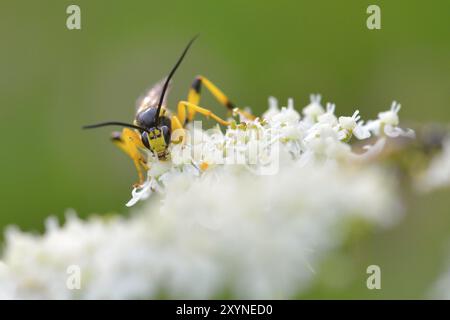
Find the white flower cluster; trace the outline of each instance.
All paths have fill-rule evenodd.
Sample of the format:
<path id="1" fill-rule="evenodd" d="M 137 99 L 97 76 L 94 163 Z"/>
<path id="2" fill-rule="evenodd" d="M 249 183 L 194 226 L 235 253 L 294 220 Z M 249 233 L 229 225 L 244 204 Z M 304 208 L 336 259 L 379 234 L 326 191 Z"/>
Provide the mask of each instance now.
<path id="1" fill-rule="evenodd" d="M 272 97 L 270 109 L 261 120 L 230 126 L 224 134 L 192 128 L 191 135 L 201 134 L 202 140 L 172 147 L 172 162 L 154 164 L 148 174 L 148 181 L 143 188 L 134 191 L 130 205 L 148 196 L 155 190 L 160 191 L 158 196 L 136 208 L 129 217 L 92 217 L 84 222 L 71 213 L 62 227 L 53 218 L 47 221 L 45 235 L 33 235 L 10 228 L 6 234 L 6 245 L 0 265 L 0 298 L 88 299 L 99 298 L 212 298 L 216 297 L 251 298 L 293 298 L 306 288 L 323 256 L 344 241 L 347 222 L 361 218 L 378 226 L 389 226 L 397 220 L 401 212 L 395 181 L 385 169 L 364 162 L 365 158 L 373 156 L 383 146 L 378 141 L 363 154 L 355 154 L 348 142 L 351 136 L 363 139 L 376 134 L 381 142 L 392 134 L 405 133 L 383 112 L 378 119 L 364 126 L 356 112 L 352 117 L 336 117 L 331 103 L 325 110 L 320 104 L 320 97 L 313 96 L 310 104 L 303 111 L 303 118 L 293 109 L 292 102 L 280 110 Z M 77 266 L 80 271 L 80 287 L 74 289 L 67 286 L 69 266 Z M 397 119 L 398 107 L 386 112 Z M 254 142 L 258 141 L 258 153 L 251 153 Z M 223 165 L 217 162 L 216 153 L 222 155 Z M 272 158 L 274 145 L 278 145 L 276 158 Z M 231 156 L 233 164 L 228 165 Z"/>
<path id="2" fill-rule="evenodd" d="M 242 165 L 255 174 L 269 175 L 277 173 L 281 154 L 284 150 L 304 165 L 314 162 L 334 162 L 363 161 L 374 157 L 382 150 L 386 138 L 395 138 L 401 136 L 414 138 L 414 131 L 410 129 L 400 129 L 398 113 L 401 106 L 394 101 L 390 110 L 378 114 L 378 119 L 368 121 L 366 125 L 361 119 L 357 109 L 351 117 L 335 116 L 335 104 L 327 103 L 326 111 L 320 103 L 321 95 L 311 95 L 310 104 L 303 109 L 303 118 L 294 108 L 293 100 L 289 98 L 287 107 L 279 108 L 277 99 L 269 97 L 269 110 L 254 121 L 247 121 L 238 125 L 234 124 L 223 134 L 218 127 L 205 131 L 194 125 L 188 133 L 187 139 L 188 143 L 171 146 L 171 162 L 156 162 L 152 159 L 147 181 L 143 186 L 132 191 L 132 199 L 126 204 L 130 207 L 140 200 L 145 199 L 154 191 L 162 190 L 168 176 L 186 170 L 197 172 L 199 176 L 218 165 Z M 359 154 L 353 152 L 349 142 L 353 135 L 360 140 L 365 140 L 372 136 L 376 138 L 375 143 L 364 145 L 365 153 Z"/>

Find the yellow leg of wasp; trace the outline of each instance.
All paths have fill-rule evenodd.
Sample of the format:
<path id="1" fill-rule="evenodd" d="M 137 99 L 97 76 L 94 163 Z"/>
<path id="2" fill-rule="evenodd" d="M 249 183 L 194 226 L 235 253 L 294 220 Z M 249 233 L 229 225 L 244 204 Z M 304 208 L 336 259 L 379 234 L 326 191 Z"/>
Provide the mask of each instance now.
<path id="1" fill-rule="evenodd" d="M 176 144 L 185 141 L 185 131 L 177 115 L 173 115 L 171 119 L 171 125 L 172 131 L 171 138 L 171 142 Z"/>
<path id="2" fill-rule="evenodd" d="M 200 101 L 200 93 L 202 84 L 207 88 L 216 99 L 216 100 L 227 108 L 230 113 L 234 111 L 251 120 L 255 119 L 255 116 L 247 112 L 235 107 L 224 93 L 208 79 L 202 76 L 197 76 L 194 80 L 189 91 L 188 96 L 188 102 L 195 105 L 199 105 Z M 187 118 L 188 122 L 192 120 L 196 112 L 193 108 L 192 110 L 188 110 Z"/>
<path id="3" fill-rule="evenodd" d="M 217 122 L 225 126 L 231 125 L 230 124 L 230 122 L 224 120 L 219 117 L 207 109 L 186 101 L 180 101 L 178 104 L 178 116 L 177 116 L 181 124 L 182 123 L 186 123 L 186 114 L 192 114 L 199 113 L 207 117 L 207 118 L 211 118 Z M 187 109 L 187 113 L 186 113 L 186 109 Z"/>
<path id="4" fill-rule="evenodd" d="M 183 129 L 183 125 L 181 123 L 179 119 L 176 115 L 173 115 L 171 119 L 171 125 L 172 131 L 180 129 Z"/>
<path id="5" fill-rule="evenodd" d="M 144 158 L 138 148 L 145 148 L 138 133 L 128 128 L 124 128 L 121 132 L 113 132 L 112 139 L 113 143 L 119 147 L 123 151 L 131 158 L 136 168 L 139 178 L 139 182 L 134 185 L 136 186 L 141 185 L 145 182 L 145 178 L 143 172 L 144 170 L 148 170 L 148 167 L 146 163 L 146 159 Z"/>

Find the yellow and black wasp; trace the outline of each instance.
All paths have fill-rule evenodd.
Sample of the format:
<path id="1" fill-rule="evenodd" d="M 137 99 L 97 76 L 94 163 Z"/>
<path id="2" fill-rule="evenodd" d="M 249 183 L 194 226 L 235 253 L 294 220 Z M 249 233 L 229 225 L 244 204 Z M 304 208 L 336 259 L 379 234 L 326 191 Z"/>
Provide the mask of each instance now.
<path id="1" fill-rule="evenodd" d="M 183 130 L 188 122 L 192 121 L 196 113 L 201 114 L 216 121 L 222 125 L 229 126 L 230 122 L 219 117 L 208 109 L 199 106 L 201 88 L 203 84 L 207 88 L 220 104 L 224 105 L 230 112 L 242 115 L 248 119 L 255 119 L 252 115 L 234 106 L 223 92 L 204 76 L 197 76 L 194 80 L 188 94 L 187 100 L 178 101 L 177 114 L 172 114 L 166 106 L 166 94 L 173 75 L 181 63 L 190 47 L 196 38 L 195 36 L 188 44 L 167 77 L 153 86 L 143 98 L 139 99 L 135 118 L 133 124 L 116 121 L 109 121 L 82 127 L 88 129 L 109 126 L 119 126 L 126 127 L 120 132 L 112 132 L 112 141 L 132 159 L 137 170 L 139 178 L 138 186 L 144 184 L 144 171 L 149 169 L 147 161 L 140 150 L 145 149 L 149 150 L 162 161 L 168 160 L 169 156 L 168 146 L 172 143 L 179 143 L 183 135 L 179 135 L 177 140 L 173 141 L 173 133 L 178 129 Z"/>

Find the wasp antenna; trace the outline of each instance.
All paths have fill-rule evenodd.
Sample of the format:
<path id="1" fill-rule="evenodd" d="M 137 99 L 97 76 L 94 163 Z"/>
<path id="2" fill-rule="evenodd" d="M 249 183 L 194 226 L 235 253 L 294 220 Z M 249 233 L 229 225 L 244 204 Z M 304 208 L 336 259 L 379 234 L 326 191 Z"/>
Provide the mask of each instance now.
<path id="1" fill-rule="evenodd" d="M 156 123 L 158 126 L 159 122 L 159 117 L 164 97 L 169 83 L 174 74 L 179 66 L 183 60 L 187 52 L 192 44 L 199 35 L 198 34 L 192 38 L 189 42 L 185 48 L 183 52 L 169 74 L 169 76 L 167 77 L 163 87 L 159 101 L 157 110 L 156 115 Z"/>
<path id="2" fill-rule="evenodd" d="M 132 128 L 144 131 L 149 132 L 148 130 L 142 127 L 127 123 L 114 121 L 109 121 L 111 122 L 104 122 L 90 125 L 86 125 L 81 128 L 84 129 L 91 129 L 108 126 L 119 126 Z"/>

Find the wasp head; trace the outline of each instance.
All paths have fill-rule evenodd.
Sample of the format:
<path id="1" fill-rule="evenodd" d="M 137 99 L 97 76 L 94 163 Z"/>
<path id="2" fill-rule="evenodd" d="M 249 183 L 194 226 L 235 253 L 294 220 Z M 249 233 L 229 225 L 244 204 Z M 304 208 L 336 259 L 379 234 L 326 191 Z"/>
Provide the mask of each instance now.
<path id="1" fill-rule="evenodd" d="M 150 150 L 158 155 L 158 157 L 165 156 L 170 142 L 170 130 L 168 126 L 162 125 L 164 126 L 149 128 L 148 131 L 143 131 L 141 134 L 141 138 L 144 145 Z"/>
<path id="2" fill-rule="evenodd" d="M 170 142 L 170 122 L 168 118 L 164 117 L 157 117 L 157 108 L 149 108 L 145 110 L 137 115 L 135 124 L 146 130 L 141 130 L 141 138 L 144 145 L 150 150 L 158 155 L 159 157 L 165 155 Z"/>

